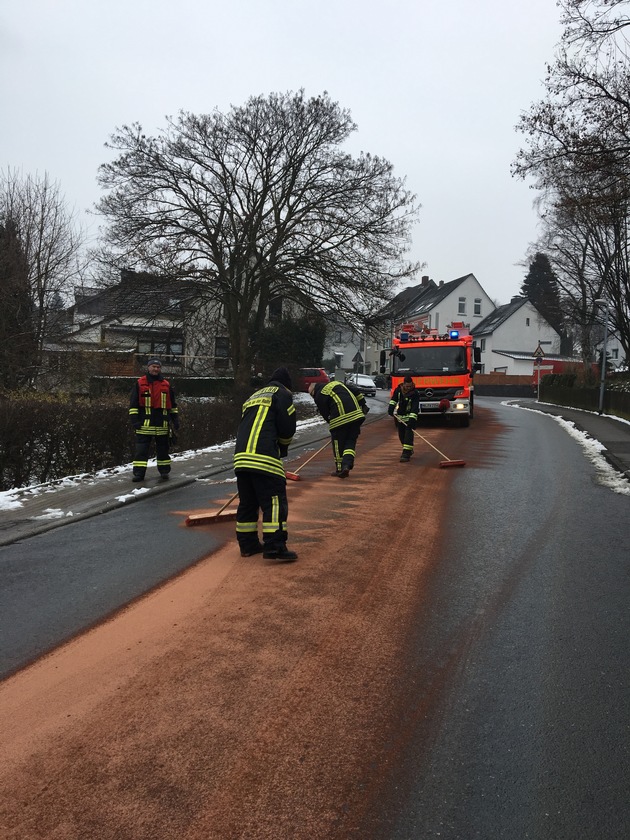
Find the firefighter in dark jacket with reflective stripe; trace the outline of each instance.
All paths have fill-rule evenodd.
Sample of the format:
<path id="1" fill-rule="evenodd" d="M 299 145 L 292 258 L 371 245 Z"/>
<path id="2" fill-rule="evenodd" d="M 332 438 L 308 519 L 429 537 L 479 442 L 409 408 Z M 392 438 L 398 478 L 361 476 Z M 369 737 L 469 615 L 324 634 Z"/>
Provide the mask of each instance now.
<path id="1" fill-rule="evenodd" d="M 401 384 L 397 386 L 389 402 L 388 413 L 395 418 L 399 439 L 403 447 L 400 462 L 408 462 L 413 454 L 414 448 L 414 430 L 417 424 L 419 409 L 419 395 L 411 376 L 406 376 Z"/>
<path id="2" fill-rule="evenodd" d="M 329 425 L 335 464 L 334 476 L 346 478 L 354 467 L 357 440 L 360 433 L 360 428 L 369 410 L 364 396 L 360 390 L 351 384 L 345 384 L 338 381 L 333 381 L 325 384 L 317 383 L 309 385 L 309 391 L 321 415 Z"/>
<path id="3" fill-rule="evenodd" d="M 241 421 L 237 430 L 234 461 L 239 499 L 237 513 L 236 534 L 242 556 L 247 557 L 262 552 L 264 558 L 286 562 L 297 559 L 297 554 L 287 549 L 287 525 L 288 507 L 285 473 L 281 458 L 286 456 L 296 429 L 296 415 L 292 397 L 292 385 L 288 369 L 281 367 L 274 371 L 268 384 L 251 395 L 243 404 Z M 259 509 L 262 513 L 262 544 L 258 536 Z"/>
<path id="4" fill-rule="evenodd" d="M 149 453 L 152 441 L 155 440 L 157 466 L 161 479 L 168 479 L 171 468 L 169 448 L 170 424 L 176 431 L 179 427 L 178 409 L 174 391 L 168 380 L 164 379 L 161 373 L 161 361 L 153 357 L 147 363 L 147 374 L 137 380 L 132 390 L 130 398 L 129 419 L 136 433 L 136 443 L 133 464 L 133 481 L 138 482 L 144 479 L 148 464 Z"/>

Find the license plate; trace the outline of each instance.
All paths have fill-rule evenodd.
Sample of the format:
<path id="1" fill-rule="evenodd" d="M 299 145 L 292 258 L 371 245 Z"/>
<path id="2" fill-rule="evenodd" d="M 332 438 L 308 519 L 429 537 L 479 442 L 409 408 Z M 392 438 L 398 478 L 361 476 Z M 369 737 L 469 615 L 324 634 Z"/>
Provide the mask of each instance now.
<path id="1" fill-rule="evenodd" d="M 434 410 L 439 410 L 439 402 L 422 402 L 420 406 L 421 411 Z"/>

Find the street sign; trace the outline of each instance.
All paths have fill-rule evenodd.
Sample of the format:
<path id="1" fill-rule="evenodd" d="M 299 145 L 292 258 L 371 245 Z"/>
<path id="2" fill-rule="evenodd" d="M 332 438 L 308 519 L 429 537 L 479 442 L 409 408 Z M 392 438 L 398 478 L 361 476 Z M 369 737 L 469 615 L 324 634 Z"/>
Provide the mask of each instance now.
<path id="1" fill-rule="evenodd" d="M 536 349 L 533 354 L 532 354 L 534 358 L 538 359 L 542 359 L 545 355 L 543 348 L 542 350 L 540 340 Z"/>
<path id="2" fill-rule="evenodd" d="M 353 358 L 351 362 L 356 363 L 362 364 L 363 362 L 363 358 L 360 352 L 357 352 Z"/>

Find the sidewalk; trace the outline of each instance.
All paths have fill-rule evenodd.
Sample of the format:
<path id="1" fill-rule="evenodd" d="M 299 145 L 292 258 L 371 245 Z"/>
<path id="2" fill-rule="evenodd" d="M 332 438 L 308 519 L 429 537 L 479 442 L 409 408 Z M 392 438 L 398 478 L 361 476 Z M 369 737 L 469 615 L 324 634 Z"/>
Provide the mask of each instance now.
<path id="1" fill-rule="evenodd" d="M 630 479 L 630 422 L 608 415 L 602 415 L 592 412 L 544 403 L 540 403 L 533 399 L 524 399 L 518 398 L 507 400 L 512 404 L 518 405 L 524 408 L 561 417 L 565 420 L 573 423 L 578 430 L 584 432 L 604 446 L 602 455 L 612 467 Z"/>
<path id="2" fill-rule="evenodd" d="M 23 488 L 3 494 L 5 507 L 0 508 L 0 547 L 43 533 L 70 523 L 80 521 L 156 494 L 171 491 L 201 480 L 223 475 L 233 477 L 233 460 L 234 440 L 216 447 L 172 455 L 172 470 L 170 480 L 160 480 L 154 462 L 150 461 L 146 480 L 139 485 L 131 483 L 131 464 L 95 474 L 70 477 L 40 485 Z M 302 447 L 329 439 L 328 429 L 323 420 L 297 431 L 287 462 L 288 469 L 298 459 Z"/>

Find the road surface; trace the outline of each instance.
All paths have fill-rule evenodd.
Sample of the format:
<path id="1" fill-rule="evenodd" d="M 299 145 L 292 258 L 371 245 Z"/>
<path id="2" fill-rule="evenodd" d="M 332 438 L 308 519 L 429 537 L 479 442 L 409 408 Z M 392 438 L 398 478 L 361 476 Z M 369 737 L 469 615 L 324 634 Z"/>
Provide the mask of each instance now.
<path id="1" fill-rule="evenodd" d="M 146 840 L 229 840 L 233 838 L 389 838 L 604 840 L 627 837 L 629 824 L 628 702 L 630 677 L 628 589 L 628 499 L 602 487 L 577 444 L 551 419 L 482 399 L 469 430 L 427 429 L 422 433 L 450 457 L 467 460 L 464 468 L 439 469 L 439 456 L 419 442 L 411 464 L 398 464 L 400 446 L 388 420 L 372 424 L 359 439 L 356 469 L 346 482 L 330 477 L 328 459 L 315 459 L 290 489 L 290 544 L 301 556 L 296 564 L 273 564 L 236 555 L 231 523 L 210 526 L 213 552 L 103 623 L 0 684 L 0 836 L 9 840 Z M 150 523 L 149 501 L 134 506 Z M 172 511 L 173 529 L 185 511 Z"/>

